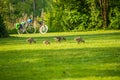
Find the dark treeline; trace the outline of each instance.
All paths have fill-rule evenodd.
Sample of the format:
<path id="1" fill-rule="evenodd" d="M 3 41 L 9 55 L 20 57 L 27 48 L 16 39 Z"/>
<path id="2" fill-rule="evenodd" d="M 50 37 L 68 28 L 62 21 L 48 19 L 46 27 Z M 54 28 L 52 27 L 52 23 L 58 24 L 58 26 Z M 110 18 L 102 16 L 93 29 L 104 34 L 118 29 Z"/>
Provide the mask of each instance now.
<path id="1" fill-rule="evenodd" d="M 24 19 L 24 20 L 28 18 L 28 17 L 32 17 L 34 21 L 38 21 L 41 17 L 41 14 L 47 22 L 46 23 L 49 27 L 49 31 L 53 32 L 54 31 L 84 31 L 89 30 L 108 29 L 120 29 L 120 8 L 119 3 L 120 5 L 120 0 L 0 0 L 0 13 L 4 20 L 4 22 L 7 26 L 7 28 L 8 30 L 15 29 L 14 24 L 17 22 L 19 22 Z"/>

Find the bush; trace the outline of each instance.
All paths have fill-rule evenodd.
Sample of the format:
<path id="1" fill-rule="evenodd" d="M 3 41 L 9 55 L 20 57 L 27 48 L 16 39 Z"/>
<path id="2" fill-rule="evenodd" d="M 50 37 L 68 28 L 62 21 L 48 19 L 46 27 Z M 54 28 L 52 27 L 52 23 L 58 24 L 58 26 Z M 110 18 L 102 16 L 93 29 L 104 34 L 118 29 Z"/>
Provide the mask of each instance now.
<path id="1" fill-rule="evenodd" d="M 0 14 L 0 37 L 8 37 L 9 35 L 6 29 L 6 27 L 3 20 L 3 18 Z"/>
<path id="2" fill-rule="evenodd" d="M 115 8 L 111 8 L 109 16 L 109 19 L 110 23 L 108 28 L 111 29 L 120 29 L 120 18 L 119 20 L 120 16 L 119 12 L 120 14 L 120 12 L 118 8 L 117 7 Z"/>

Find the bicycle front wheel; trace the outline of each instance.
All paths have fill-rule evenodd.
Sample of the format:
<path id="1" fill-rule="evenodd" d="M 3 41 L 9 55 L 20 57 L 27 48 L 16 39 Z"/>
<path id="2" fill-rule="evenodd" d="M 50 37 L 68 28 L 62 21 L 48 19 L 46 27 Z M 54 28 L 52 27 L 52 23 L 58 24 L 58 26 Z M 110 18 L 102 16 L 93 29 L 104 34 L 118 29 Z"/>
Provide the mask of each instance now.
<path id="1" fill-rule="evenodd" d="M 27 33 L 35 33 L 36 32 L 36 28 L 32 26 L 27 26 L 26 29 Z"/>
<path id="2" fill-rule="evenodd" d="M 18 34 L 22 34 L 26 33 L 26 30 L 23 28 L 17 30 Z"/>

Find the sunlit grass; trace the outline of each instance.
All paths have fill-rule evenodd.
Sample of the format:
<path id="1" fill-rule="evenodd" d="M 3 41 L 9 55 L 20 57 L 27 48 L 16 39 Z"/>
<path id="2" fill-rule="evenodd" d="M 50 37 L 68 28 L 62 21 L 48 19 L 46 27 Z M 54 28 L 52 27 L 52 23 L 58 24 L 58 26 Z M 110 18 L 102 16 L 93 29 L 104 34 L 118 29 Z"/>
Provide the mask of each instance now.
<path id="1" fill-rule="evenodd" d="M 11 34 L 11 37 L 7 38 L 0 38 L 0 80 L 120 80 L 120 68 L 119 70 L 120 64 L 120 31 L 118 30 L 112 30 L 108 31 L 98 31 L 78 32 L 70 32 L 52 33 L 48 33 L 43 35 L 41 34 L 25 34 L 21 35 L 15 34 Z M 55 36 L 64 36 L 68 39 L 67 40 L 60 43 L 56 43 L 53 38 Z M 75 36 L 76 37 L 80 36 L 85 39 L 85 43 L 83 43 L 77 44 L 74 40 Z M 38 43 L 31 44 L 31 45 L 26 42 L 27 37 L 33 37 L 36 41 Z M 48 45 L 43 44 L 43 40 L 49 40 L 52 44 Z"/>
<path id="2" fill-rule="evenodd" d="M 119 80 L 120 78 L 118 77 L 97 77 L 93 76 L 93 77 L 79 78 L 73 78 L 61 79 L 53 79 L 56 80 Z"/>

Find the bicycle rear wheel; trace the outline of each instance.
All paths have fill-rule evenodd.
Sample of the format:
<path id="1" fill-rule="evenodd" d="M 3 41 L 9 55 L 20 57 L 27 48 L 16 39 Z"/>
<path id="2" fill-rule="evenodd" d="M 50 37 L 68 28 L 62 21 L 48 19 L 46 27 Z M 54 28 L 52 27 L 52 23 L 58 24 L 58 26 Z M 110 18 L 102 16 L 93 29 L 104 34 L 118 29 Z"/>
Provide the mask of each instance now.
<path id="1" fill-rule="evenodd" d="M 35 33 L 36 32 L 36 28 L 32 26 L 27 26 L 26 28 L 26 32 L 29 33 Z"/>

